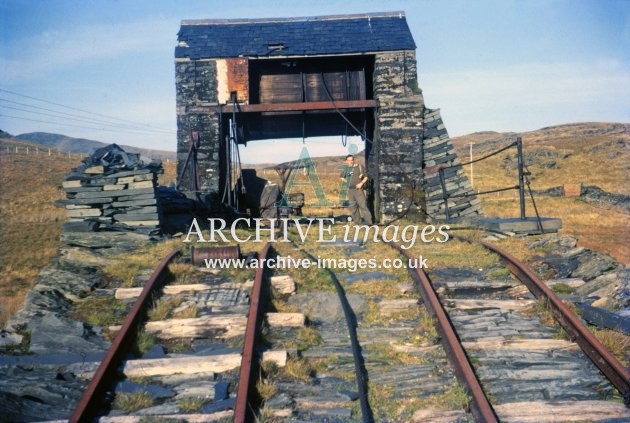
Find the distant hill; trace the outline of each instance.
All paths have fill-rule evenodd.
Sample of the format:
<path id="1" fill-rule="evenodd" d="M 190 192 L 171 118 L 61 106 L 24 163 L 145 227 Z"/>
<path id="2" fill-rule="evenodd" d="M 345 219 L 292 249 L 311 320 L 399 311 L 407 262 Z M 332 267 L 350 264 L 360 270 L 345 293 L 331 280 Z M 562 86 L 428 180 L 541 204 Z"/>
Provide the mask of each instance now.
<path id="1" fill-rule="evenodd" d="M 630 124 L 620 123 L 588 122 L 586 123 L 573 123 L 547 127 L 532 131 L 519 133 L 515 132 L 496 132 L 490 131 L 478 132 L 457 137 L 452 139 L 454 145 L 459 154 L 466 153 L 470 143 L 474 144 L 475 151 L 481 152 L 494 149 L 499 146 L 506 145 L 515 140 L 517 136 L 521 136 L 525 148 L 539 146 L 562 148 L 573 150 L 597 144 L 603 141 L 627 140 L 627 136 L 630 132 Z"/>
<path id="2" fill-rule="evenodd" d="M 630 195 L 630 165 L 630 124 L 622 123 L 588 122 L 552 126 L 522 133 L 510 132 L 480 132 L 453 138 L 454 147 L 463 162 L 469 161 L 470 143 L 473 143 L 473 159 L 477 159 L 510 144 L 518 136 L 522 137 L 524 159 L 532 173 L 530 179 L 534 181 L 535 189 L 542 189 L 569 184 L 596 185 L 610 192 Z M 514 182 L 514 169 L 516 169 L 516 148 L 511 148 L 499 154 L 474 164 L 475 189 L 494 189 Z M 469 174 L 470 168 L 465 165 L 465 171 Z"/>
<path id="3" fill-rule="evenodd" d="M 338 156 L 324 156 L 312 157 L 311 159 L 318 172 L 331 173 L 335 174 L 339 173 L 339 169 L 344 163 L 346 154 Z M 266 169 L 267 170 L 273 169 L 279 166 L 282 167 L 294 167 L 299 164 L 300 160 L 297 160 L 280 163 L 242 164 L 243 169 L 244 168 L 260 170 Z M 355 153 L 356 162 L 365 167 L 365 154 L 364 150 L 362 150 L 356 154 Z"/>
<path id="4" fill-rule="evenodd" d="M 59 150 L 63 152 L 79 154 L 77 153 L 83 153 L 88 154 L 99 148 L 109 145 L 103 142 L 79 138 L 75 138 L 60 134 L 41 132 L 33 132 L 31 133 L 26 133 L 15 136 L 18 140 L 29 141 L 41 145 Z M 167 159 L 172 161 L 176 160 L 176 153 L 170 151 L 147 149 L 119 144 L 126 152 L 139 153 L 154 159 L 158 159 L 164 161 Z"/>
<path id="5" fill-rule="evenodd" d="M 276 166 L 278 165 L 275 163 L 258 163 L 254 164 L 242 163 L 242 168 L 251 169 L 270 169 Z"/>

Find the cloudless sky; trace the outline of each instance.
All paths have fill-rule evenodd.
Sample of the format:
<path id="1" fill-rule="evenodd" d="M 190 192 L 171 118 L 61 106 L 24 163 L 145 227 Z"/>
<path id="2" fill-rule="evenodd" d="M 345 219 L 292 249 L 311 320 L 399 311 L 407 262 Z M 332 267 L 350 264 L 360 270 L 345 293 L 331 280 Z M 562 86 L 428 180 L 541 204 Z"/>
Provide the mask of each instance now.
<path id="1" fill-rule="evenodd" d="M 477 131 L 526 131 L 552 125 L 584 121 L 630 122 L 630 0 L 439 1 L 369 0 L 321 1 L 286 0 L 264 1 L 172 1 L 138 0 L 54 1 L 0 0 L 0 129 L 13 134 L 40 131 L 144 147 L 172 150 L 176 149 L 174 51 L 181 19 L 254 18 L 304 16 L 391 11 L 404 11 L 417 47 L 419 81 L 428 107 L 440 108 L 451 137 Z M 283 150 L 287 160 L 296 159 L 302 142 L 293 142 L 292 148 L 284 148 L 286 142 L 249 143 L 241 152 L 245 162 L 267 161 L 272 157 L 259 147 Z M 344 154 L 338 138 L 306 140 L 311 154 Z"/>

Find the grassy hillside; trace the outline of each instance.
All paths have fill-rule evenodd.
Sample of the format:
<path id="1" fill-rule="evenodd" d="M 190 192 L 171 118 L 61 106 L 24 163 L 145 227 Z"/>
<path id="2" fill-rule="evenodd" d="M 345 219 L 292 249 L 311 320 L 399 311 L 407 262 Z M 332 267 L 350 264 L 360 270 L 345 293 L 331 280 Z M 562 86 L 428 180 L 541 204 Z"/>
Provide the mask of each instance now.
<path id="1" fill-rule="evenodd" d="M 469 161 L 469 144 L 473 142 L 473 155 L 475 159 L 510 143 L 518 134 L 522 137 L 523 149 L 537 189 L 541 189 L 566 184 L 576 184 L 597 185 L 610 192 L 630 194 L 629 178 L 630 154 L 630 125 L 614 123 L 582 123 L 556 126 L 519 134 L 511 133 L 481 132 L 452 139 L 456 149 L 463 161 Z M 515 168 L 506 168 L 509 163 L 513 164 L 516 150 L 511 149 L 484 162 L 474 164 L 475 188 L 485 189 L 514 183 Z M 497 168 L 502 170 L 496 173 Z"/>
<path id="2" fill-rule="evenodd" d="M 40 153 L 36 154 L 37 145 L 4 138 L 0 140 L 0 225 L 0 325 L 19 308 L 28 289 L 33 285 L 39 270 L 48 264 L 54 255 L 59 241 L 60 227 L 65 219 L 65 210 L 54 207 L 53 202 L 62 197 L 61 182 L 65 174 L 80 163 L 80 157 L 76 155 L 70 157 L 53 150 L 52 156 L 40 149 Z"/>
<path id="3" fill-rule="evenodd" d="M 33 285 L 40 270 L 51 262 L 59 243 L 60 229 L 66 218 L 65 209 L 53 206 L 54 201 L 65 197 L 61 185 L 64 176 L 81 162 L 81 155 L 70 155 L 54 150 L 48 156 L 48 149 L 43 150 L 41 145 L 21 141 L 5 137 L 0 137 L 0 328 L 9 316 L 19 309 L 26 293 Z M 166 184 L 175 179 L 175 165 L 172 161 L 164 164 L 166 173 L 160 177 L 160 183 Z"/>
<path id="4" fill-rule="evenodd" d="M 611 193 L 630 194 L 630 125 L 615 123 L 580 123 L 556 126 L 519 134 L 522 138 L 524 155 L 530 171 L 531 188 L 536 190 L 565 185 L 596 185 Z M 577 197 L 556 198 L 538 197 L 537 204 L 542 215 L 562 218 L 564 226 L 562 232 L 577 235 L 580 245 L 605 251 L 630 266 L 630 215 L 619 208 L 588 204 Z M 474 188 L 479 192 L 517 184 L 516 152 L 513 148 L 493 157 L 474 164 Z M 473 158 L 481 157 L 510 143 L 518 134 L 512 133 L 483 132 L 454 138 L 453 143 L 462 160 L 468 162 L 470 143 L 473 142 Z M 481 196 L 484 211 L 490 216 L 513 217 L 520 215 L 515 190 L 503 193 Z M 528 217 L 534 215 L 532 204 L 528 199 L 527 208 Z M 465 173 L 470 176 L 470 166 L 465 166 Z"/>
<path id="5" fill-rule="evenodd" d="M 81 153 L 88 154 L 99 148 L 105 147 L 109 143 L 80 138 L 75 138 L 60 134 L 41 132 L 34 132 L 17 135 L 15 138 L 19 140 L 38 144 L 68 153 Z M 133 153 L 139 153 L 152 158 L 164 161 L 169 160 L 176 160 L 176 154 L 174 151 L 154 150 L 119 144 L 125 151 Z"/>

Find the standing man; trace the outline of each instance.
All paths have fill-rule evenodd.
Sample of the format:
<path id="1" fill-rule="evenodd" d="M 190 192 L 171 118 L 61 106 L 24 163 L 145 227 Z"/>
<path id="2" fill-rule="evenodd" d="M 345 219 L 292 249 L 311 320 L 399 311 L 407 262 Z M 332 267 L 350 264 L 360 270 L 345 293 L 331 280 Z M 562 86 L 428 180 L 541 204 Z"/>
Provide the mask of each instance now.
<path id="1" fill-rule="evenodd" d="M 371 213 L 367 207 L 365 194 L 362 188 L 367 183 L 369 178 L 360 164 L 354 164 L 354 155 L 347 155 L 345 159 L 346 167 L 341 175 L 341 180 L 349 182 L 348 196 L 348 200 L 353 203 L 350 207 L 353 223 L 357 225 L 361 224 L 361 217 L 364 219 L 366 224 L 371 225 L 373 224 Z"/>

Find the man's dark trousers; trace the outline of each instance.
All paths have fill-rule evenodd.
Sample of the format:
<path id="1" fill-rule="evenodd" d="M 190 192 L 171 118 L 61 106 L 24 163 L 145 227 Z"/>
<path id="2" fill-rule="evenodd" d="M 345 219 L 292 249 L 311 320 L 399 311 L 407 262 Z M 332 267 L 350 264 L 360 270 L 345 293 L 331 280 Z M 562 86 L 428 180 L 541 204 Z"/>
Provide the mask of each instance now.
<path id="1" fill-rule="evenodd" d="M 365 193 L 361 189 L 357 189 L 349 188 L 347 196 L 348 200 L 354 203 L 350 207 L 351 216 L 354 224 L 361 224 L 361 216 L 362 216 L 366 224 L 371 225 L 373 224 L 371 214 L 367 206 Z"/>

